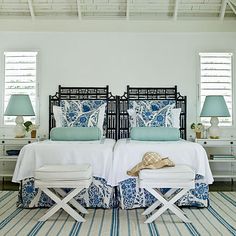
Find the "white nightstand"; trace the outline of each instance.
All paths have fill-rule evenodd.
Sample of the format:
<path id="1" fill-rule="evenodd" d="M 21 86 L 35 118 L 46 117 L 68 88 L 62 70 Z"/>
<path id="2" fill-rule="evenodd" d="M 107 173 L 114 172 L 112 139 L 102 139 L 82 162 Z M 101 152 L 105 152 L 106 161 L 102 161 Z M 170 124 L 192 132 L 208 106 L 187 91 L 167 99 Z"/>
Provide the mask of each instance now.
<path id="1" fill-rule="evenodd" d="M 0 179 L 1 177 L 4 181 L 4 177 L 12 177 L 15 167 L 17 159 L 17 156 L 13 155 L 8 155 L 7 152 L 9 150 L 21 150 L 21 148 L 25 145 L 38 141 L 38 139 L 34 138 L 14 138 L 0 137 Z"/>
<path id="2" fill-rule="evenodd" d="M 224 138 L 220 139 L 195 139 L 195 143 L 196 142 L 202 145 L 206 150 L 208 154 L 208 157 L 212 172 L 214 178 L 229 178 L 233 181 L 234 178 L 236 178 L 236 157 L 234 159 L 226 158 L 225 159 L 222 155 L 222 158 L 214 159 L 210 159 L 210 155 L 213 154 L 228 154 L 233 155 L 235 156 L 236 143 L 236 139 L 234 138 Z"/>

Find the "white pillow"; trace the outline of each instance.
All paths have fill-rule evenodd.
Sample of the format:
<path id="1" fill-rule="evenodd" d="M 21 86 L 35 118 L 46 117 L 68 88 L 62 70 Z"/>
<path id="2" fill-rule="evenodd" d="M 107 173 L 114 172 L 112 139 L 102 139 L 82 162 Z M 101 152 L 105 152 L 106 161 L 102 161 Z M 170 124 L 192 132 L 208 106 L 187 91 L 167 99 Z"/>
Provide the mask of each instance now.
<path id="1" fill-rule="evenodd" d="M 171 125 L 169 126 L 176 128 L 178 128 L 179 130 L 180 126 L 180 118 L 181 108 L 173 108 L 172 110 L 171 108 L 171 113 L 170 117 L 171 121 Z"/>
<path id="2" fill-rule="evenodd" d="M 132 127 L 136 127 L 137 125 L 136 124 L 137 114 L 135 109 L 128 109 L 127 111 L 129 115 L 129 120 L 131 128 Z"/>
<path id="3" fill-rule="evenodd" d="M 100 128 L 102 135 L 103 133 L 103 126 L 105 115 L 106 104 L 101 105 L 98 109 L 99 109 L 99 114 L 98 118 L 97 127 Z"/>
<path id="4" fill-rule="evenodd" d="M 54 104 L 53 108 L 53 112 L 54 118 L 56 122 L 56 127 L 62 127 L 62 110 L 60 106 L 55 106 Z"/>

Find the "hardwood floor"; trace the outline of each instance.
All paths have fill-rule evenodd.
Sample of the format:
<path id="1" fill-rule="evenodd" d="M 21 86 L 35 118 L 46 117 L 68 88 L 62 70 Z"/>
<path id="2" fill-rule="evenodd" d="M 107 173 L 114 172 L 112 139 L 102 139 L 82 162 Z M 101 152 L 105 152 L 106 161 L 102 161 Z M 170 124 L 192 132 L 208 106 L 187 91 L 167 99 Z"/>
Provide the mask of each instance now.
<path id="1" fill-rule="evenodd" d="M 215 182 L 211 185 L 210 186 L 209 188 L 211 192 L 215 191 L 219 192 L 217 191 L 236 191 L 236 181 L 233 182 L 229 181 L 225 181 L 223 182 Z"/>
<path id="2" fill-rule="evenodd" d="M 210 191 L 236 191 L 236 181 L 232 182 L 214 182 L 213 185 L 210 185 Z M 0 181 L 0 190 L 13 191 L 17 191 L 19 188 L 19 184 L 13 183 L 9 181 Z"/>
<path id="3" fill-rule="evenodd" d="M 0 181 L 0 191 L 4 191 L 2 190 L 9 191 L 18 191 L 19 187 L 19 184 L 15 183 L 13 183 L 10 181 Z"/>

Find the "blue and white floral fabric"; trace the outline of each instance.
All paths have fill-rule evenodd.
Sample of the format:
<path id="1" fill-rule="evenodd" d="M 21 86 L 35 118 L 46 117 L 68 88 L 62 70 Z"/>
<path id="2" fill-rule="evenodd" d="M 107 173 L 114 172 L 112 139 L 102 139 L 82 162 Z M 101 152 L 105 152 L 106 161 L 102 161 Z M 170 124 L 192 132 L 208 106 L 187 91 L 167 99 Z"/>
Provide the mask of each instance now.
<path id="1" fill-rule="evenodd" d="M 62 110 L 62 126 L 65 127 L 99 127 L 102 131 L 103 129 L 104 116 L 105 114 L 106 102 L 103 100 L 62 100 L 60 105 Z"/>
<path id="2" fill-rule="evenodd" d="M 95 208 L 99 207 L 102 208 L 113 208 L 119 206 L 124 209 L 130 209 L 150 206 L 156 200 L 150 193 L 145 190 L 138 187 L 137 180 L 136 178 L 130 178 L 126 180 L 121 182 L 117 188 L 109 186 L 103 178 L 93 177 L 93 181 L 91 185 L 88 189 L 83 190 L 76 198 L 80 204 L 86 207 L 90 207 Z M 24 180 L 23 180 L 19 191 L 17 207 L 29 208 L 38 207 L 50 207 L 55 203 L 44 193 L 42 193 L 37 197 L 38 189 L 34 187 L 34 178 L 29 178 Z M 177 203 L 180 207 L 181 206 L 207 207 L 209 199 L 208 194 L 208 185 L 202 182 L 203 177 L 199 175 L 196 175 L 195 185 L 195 189 L 191 190 L 180 199 Z M 161 189 L 161 192 L 165 193 L 168 189 Z M 34 199 L 34 204 L 32 205 L 31 203 Z M 36 202 L 34 197 L 38 198 Z"/>
<path id="3" fill-rule="evenodd" d="M 155 197 L 151 194 L 145 190 L 138 187 L 137 179 L 135 178 L 130 178 L 128 179 L 123 181 L 119 184 L 118 189 L 118 198 L 120 203 L 120 207 L 123 209 L 130 209 L 143 207 L 147 207 L 149 206 L 156 201 Z M 208 207 L 208 203 L 209 199 L 208 192 L 208 185 L 202 182 L 203 177 L 199 175 L 196 175 L 195 182 L 195 189 L 192 189 L 185 194 L 181 199 L 177 201 L 177 205 L 180 206 Z M 168 190 L 166 189 L 161 189 L 161 192 L 164 193 Z"/>
<path id="4" fill-rule="evenodd" d="M 144 101 L 130 101 L 129 106 L 130 104 L 130 108 L 128 109 L 128 113 L 130 117 L 130 123 L 131 127 L 166 127 L 171 125 L 168 125 L 168 120 L 170 120 L 171 114 L 171 110 L 175 105 L 175 101 L 173 100 L 146 100 Z"/>
<path id="5" fill-rule="evenodd" d="M 85 207 L 100 208 L 111 208 L 118 207 L 118 202 L 115 196 L 115 188 L 108 185 L 105 179 L 97 177 L 93 177 L 92 183 L 88 189 L 83 190 L 77 195 L 75 199 L 81 204 Z M 28 208 L 37 207 L 51 207 L 54 203 L 45 193 L 41 192 L 40 196 L 37 195 L 38 189 L 34 187 L 34 178 L 29 178 L 24 180 L 23 180 L 19 191 L 18 200 L 18 204 L 17 202 L 18 207 Z M 34 201 L 33 206 L 30 202 Z M 35 196 L 37 199 L 35 202 Z"/>

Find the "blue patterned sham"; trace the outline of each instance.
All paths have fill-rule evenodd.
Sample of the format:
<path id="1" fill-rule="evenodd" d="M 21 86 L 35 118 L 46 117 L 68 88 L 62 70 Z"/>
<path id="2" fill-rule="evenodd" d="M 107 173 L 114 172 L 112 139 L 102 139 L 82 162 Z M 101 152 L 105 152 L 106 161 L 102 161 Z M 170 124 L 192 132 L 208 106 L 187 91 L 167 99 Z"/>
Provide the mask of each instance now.
<path id="1" fill-rule="evenodd" d="M 168 120 L 170 119 L 172 107 L 173 109 L 175 105 L 175 100 L 147 100 L 145 101 L 130 101 L 130 108 L 128 111 L 130 118 L 130 123 L 131 127 L 165 127 L 169 126 L 168 124 Z"/>
<path id="2" fill-rule="evenodd" d="M 89 112 L 99 108 L 102 105 L 107 103 L 103 100 L 61 100 L 60 105 L 62 107 L 62 111 L 65 112 L 78 112 L 80 113 L 85 112 Z"/>
<path id="3" fill-rule="evenodd" d="M 102 131 L 103 129 L 103 125 L 105 112 L 106 102 L 102 100 L 72 100 L 68 101 L 66 100 L 62 100 L 60 105 L 62 110 L 62 127 L 99 127 Z"/>

